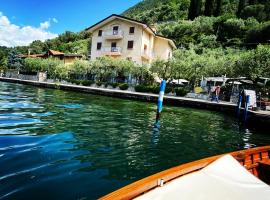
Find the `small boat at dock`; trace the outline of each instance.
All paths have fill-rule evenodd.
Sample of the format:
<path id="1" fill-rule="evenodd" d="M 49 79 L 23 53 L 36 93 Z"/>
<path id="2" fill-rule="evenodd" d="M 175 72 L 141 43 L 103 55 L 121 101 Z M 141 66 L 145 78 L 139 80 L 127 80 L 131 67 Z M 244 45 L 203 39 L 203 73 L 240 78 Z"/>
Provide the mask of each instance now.
<path id="1" fill-rule="evenodd" d="M 100 198 L 100 200 L 118 200 L 135 199 L 139 200 L 166 199 L 197 200 L 234 200 L 239 199 L 252 200 L 256 199 L 265 200 L 270 200 L 270 146 L 266 146 L 262 147 L 258 147 L 245 150 L 228 153 L 203 159 L 180 165 L 147 177 L 133 183 Z"/>

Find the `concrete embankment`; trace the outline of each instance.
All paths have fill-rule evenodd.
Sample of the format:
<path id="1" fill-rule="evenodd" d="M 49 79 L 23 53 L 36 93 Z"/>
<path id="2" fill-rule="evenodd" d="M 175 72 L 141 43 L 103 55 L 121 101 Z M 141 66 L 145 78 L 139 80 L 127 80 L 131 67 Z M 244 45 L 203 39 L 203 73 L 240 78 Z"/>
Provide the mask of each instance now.
<path id="1" fill-rule="evenodd" d="M 42 82 L 34 81 L 9 78 L 0 77 L 0 81 L 16 83 L 37 86 L 41 87 L 58 89 L 74 91 L 78 92 L 82 92 L 99 95 L 128 99 L 152 102 L 156 103 L 157 101 L 158 95 L 154 94 L 136 92 L 124 90 L 109 89 L 103 88 L 89 87 L 85 86 L 68 84 L 56 83 Z M 230 112 L 236 110 L 236 105 L 231 103 L 223 102 L 217 103 L 204 100 L 180 97 L 168 96 L 164 96 L 164 105 L 186 106 L 190 107 L 206 109 L 220 111 L 228 111 Z"/>
<path id="2" fill-rule="evenodd" d="M 40 87 L 57 89 L 88 93 L 92 94 L 99 95 L 114 97 L 118 98 L 135 100 L 151 102 L 157 103 L 158 95 L 154 94 L 135 92 L 131 91 L 127 91 L 112 89 L 100 88 L 83 86 L 67 84 L 57 83 L 41 82 L 35 81 L 25 80 L 10 78 L 0 77 L 0 81 L 7 82 L 18 83 L 27 85 L 31 85 Z M 236 105 L 228 102 L 220 102 L 218 103 L 205 100 L 188 98 L 180 97 L 168 96 L 164 96 L 164 105 L 170 105 L 188 107 L 203 109 L 216 111 L 220 111 L 229 114 L 234 115 L 236 111 Z M 259 112 L 249 111 L 249 121 L 256 122 L 256 125 L 261 124 L 265 124 L 269 126 L 270 120 L 270 112 Z"/>

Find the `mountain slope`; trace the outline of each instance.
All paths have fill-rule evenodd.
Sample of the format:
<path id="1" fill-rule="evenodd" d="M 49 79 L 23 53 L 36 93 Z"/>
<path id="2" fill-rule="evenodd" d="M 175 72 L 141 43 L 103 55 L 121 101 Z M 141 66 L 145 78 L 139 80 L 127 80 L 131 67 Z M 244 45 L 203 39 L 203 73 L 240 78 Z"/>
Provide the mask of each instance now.
<path id="1" fill-rule="evenodd" d="M 191 43 L 213 48 L 221 46 L 225 47 L 229 46 L 242 47 L 254 47 L 260 43 L 269 43 L 270 39 L 270 0 L 193 0 L 144 0 L 123 13 L 125 16 L 139 20 L 149 24 L 155 24 L 157 27 L 158 33 L 174 40 L 177 46 L 182 46 L 186 47 Z M 189 18 L 193 20 L 188 20 Z"/>
<path id="2" fill-rule="evenodd" d="M 164 21 L 169 21 L 173 20 L 184 19 L 187 17 L 189 4 L 190 4 L 190 0 L 145 0 L 130 8 L 122 14 L 124 15 L 147 23 L 154 23 Z"/>
<path id="3" fill-rule="evenodd" d="M 241 18 L 246 19 L 250 17 L 254 17 L 261 22 L 270 20 L 270 0 L 207 0 L 144 0 L 125 11 L 123 15 L 148 23 L 158 23 L 166 21 L 173 21 L 181 19 L 188 19 L 189 6 L 191 2 L 194 4 L 198 5 L 196 13 L 200 16 L 205 15 L 209 16 L 213 15 L 216 17 L 226 14 L 231 14 L 236 15 Z"/>

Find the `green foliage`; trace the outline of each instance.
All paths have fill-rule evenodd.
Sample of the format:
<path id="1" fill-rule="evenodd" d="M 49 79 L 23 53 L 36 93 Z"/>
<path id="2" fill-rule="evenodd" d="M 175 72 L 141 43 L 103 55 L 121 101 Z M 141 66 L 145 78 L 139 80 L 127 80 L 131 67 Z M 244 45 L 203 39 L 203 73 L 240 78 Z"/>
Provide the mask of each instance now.
<path id="1" fill-rule="evenodd" d="M 240 15 L 243 19 L 247 19 L 251 17 L 253 17 L 257 19 L 257 20 L 261 22 L 267 20 L 267 13 L 264 12 L 265 8 L 265 6 L 261 4 L 258 4 L 254 5 L 246 6 L 242 11 Z"/>
<path id="2" fill-rule="evenodd" d="M 256 47 L 258 43 L 269 43 L 270 39 L 270 20 L 269 22 L 259 23 L 254 25 L 254 28 L 250 28 L 247 32 L 245 39 L 246 42 L 251 45 Z"/>
<path id="3" fill-rule="evenodd" d="M 122 90 L 127 90 L 129 87 L 130 86 L 126 83 L 121 83 L 123 84 L 119 84 L 119 89 Z"/>
<path id="4" fill-rule="evenodd" d="M 174 90 L 177 96 L 181 96 L 182 97 L 186 95 L 189 91 L 188 89 L 181 87 L 177 87 L 179 88 L 175 88 Z"/>
<path id="5" fill-rule="evenodd" d="M 9 68 L 14 69 L 20 70 L 23 65 L 23 61 L 19 56 L 17 52 L 13 50 L 14 51 L 11 51 L 8 55 L 7 60 L 7 64 Z"/>
<path id="6" fill-rule="evenodd" d="M 259 77 L 270 77 L 270 47 L 268 46 L 259 45 L 257 49 L 246 52 L 241 55 L 239 60 L 236 64 L 235 71 L 235 75 L 244 76 L 248 77 L 254 80 Z"/>
<path id="7" fill-rule="evenodd" d="M 33 41 L 29 46 L 29 49 L 31 54 L 40 54 L 44 52 L 45 45 L 44 42 L 43 42 L 39 40 L 37 40 Z"/>
<path id="8" fill-rule="evenodd" d="M 190 3 L 188 15 L 188 19 L 193 20 L 201 14 L 201 10 L 202 2 L 201 0 L 191 0 Z"/>
<path id="9" fill-rule="evenodd" d="M 8 48 L 6 47 L 1 47 L 0 45 L 0 70 L 6 69 L 7 67 L 7 62 Z"/>
<path id="10" fill-rule="evenodd" d="M 150 24 L 158 22 L 167 21 L 177 20 L 182 19 L 186 19 L 187 17 L 190 0 L 145 0 L 132 7 L 123 13 L 125 16 L 133 18 Z"/>
<path id="11" fill-rule="evenodd" d="M 90 62 L 83 60 L 74 60 L 76 61 L 71 64 L 70 65 L 70 73 L 76 75 L 80 75 L 84 74 L 85 75 L 91 71 L 92 67 Z"/>
<path id="12" fill-rule="evenodd" d="M 43 66 L 44 60 L 45 59 L 37 58 L 27 58 L 23 61 L 25 61 L 24 64 L 23 71 L 28 72 L 35 72 L 42 71 L 40 70 L 46 66 Z"/>
<path id="13" fill-rule="evenodd" d="M 90 80 L 81 80 L 80 83 L 81 85 L 86 86 L 90 86 L 95 83 L 93 82 L 95 81 Z"/>
<path id="14" fill-rule="evenodd" d="M 155 74 L 160 78 L 166 80 L 170 79 L 172 76 L 173 70 L 173 66 L 172 62 L 173 62 L 172 60 L 168 60 L 168 61 L 157 59 L 159 60 L 155 60 L 151 65 L 150 71 L 154 74 Z"/>
<path id="15" fill-rule="evenodd" d="M 51 58 L 46 59 L 36 58 L 26 58 L 24 61 L 24 66 L 23 64 L 22 70 L 26 72 L 39 72 L 39 71 L 43 72 L 47 72 L 48 76 L 48 78 L 55 78 L 56 76 L 56 70 L 57 66 L 64 62 L 57 59 Z"/>
<path id="16" fill-rule="evenodd" d="M 118 87 L 119 85 L 119 83 L 111 83 L 110 85 L 114 88 Z"/>
<path id="17" fill-rule="evenodd" d="M 60 63 L 62 64 L 57 65 L 54 70 L 52 78 L 53 77 L 55 78 L 53 79 L 65 80 L 69 80 L 70 75 L 71 67 L 70 65 L 65 65 L 64 63 Z"/>
<path id="18" fill-rule="evenodd" d="M 136 85 L 138 86 L 134 86 L 136 87 L 134 88 L 136 92 L 151 93 L 158 94 L 159 92 L 159 86 L 153 85 Z"/>
<path id="19" fill-rule="evenodd" d="M 233 18 L 229 19 L 228 19 L 224 22 L 219 24 L 218 37 L 217 39 L 222 42 L 232 45 L 236 44 L 230 41 L 238 39 L 240 40 L 240 44 L 245 31 L 245 24 L 244 20 L 240 19 Z"/>

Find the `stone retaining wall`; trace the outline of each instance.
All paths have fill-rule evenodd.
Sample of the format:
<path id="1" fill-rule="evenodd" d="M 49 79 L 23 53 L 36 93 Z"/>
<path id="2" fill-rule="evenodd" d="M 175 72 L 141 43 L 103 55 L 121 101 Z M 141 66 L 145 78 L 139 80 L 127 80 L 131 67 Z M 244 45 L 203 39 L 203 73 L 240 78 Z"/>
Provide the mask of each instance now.
<path id="1" fill-rule="evenodd" d="M 17 70 L 6 70 L 4 74 L 4 77 L 8 78 L 12 78 L 25 80 L 40 81 L 42 82 L 47 80 L 47 73 L 43 72 L 37 72 L 37 74 L 35 75 L 19 74 L 21 73 Z"/>

